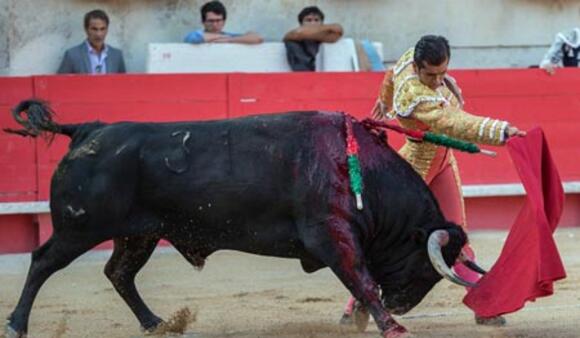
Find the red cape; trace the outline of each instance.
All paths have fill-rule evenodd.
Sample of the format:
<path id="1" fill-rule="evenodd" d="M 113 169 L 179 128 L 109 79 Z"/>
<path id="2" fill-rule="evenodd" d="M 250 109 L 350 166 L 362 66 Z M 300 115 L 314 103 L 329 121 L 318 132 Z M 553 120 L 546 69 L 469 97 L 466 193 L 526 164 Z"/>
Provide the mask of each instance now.
<path id="1" fill-rule="evenodd" d="M 480 317 L 490 317 L 513 312 L 523 307 L 527 301 L 532 301 L 539 297 L 553 295 L 553 282 L 565 278 L 566 274 L 558 251 L 552 235 L 558 224 L 563 208 L 564 194 L 560 177 L 554 164 L 542 130 L 537 127 L 527 133 L 527 137 L 516 137 L 508 140 L 507 147 L 526 191 L 526 200 L 510 231 L 499 258 L 490 271 L 480 279 L 477 287 L 470 290 L 462 301 Z"/>

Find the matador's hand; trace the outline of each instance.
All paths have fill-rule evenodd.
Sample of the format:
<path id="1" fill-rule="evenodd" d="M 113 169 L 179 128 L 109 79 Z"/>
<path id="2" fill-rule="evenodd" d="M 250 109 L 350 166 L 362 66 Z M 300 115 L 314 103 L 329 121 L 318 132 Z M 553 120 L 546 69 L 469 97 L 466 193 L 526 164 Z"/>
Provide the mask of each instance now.
<path id="1" fill-rule="evenodd" d="M 520 137 L 526 136 L 526 131 L 519 130 L 518 128 L 513 126 L 509 126 L 506 130 L 506 135 L 509 137 L 519 136 Z"/>

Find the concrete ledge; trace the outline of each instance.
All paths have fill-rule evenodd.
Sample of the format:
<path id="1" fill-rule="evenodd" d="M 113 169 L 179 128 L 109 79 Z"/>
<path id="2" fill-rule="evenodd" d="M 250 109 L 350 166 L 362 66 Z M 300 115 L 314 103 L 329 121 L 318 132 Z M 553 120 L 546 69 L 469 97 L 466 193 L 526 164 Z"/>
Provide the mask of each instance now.
<path id="1" fill-rule="evenodd" d="M 209 43 L 196 45 L 185 43 L 150 43 L 148 47 L 147 64 L 147 73 L 220 73 L 243 72 L 290 72 L 291 70 L 286 59 L 286 50 L 283 42 L 267 42 L 255 45 L 231 44 L 219 44 Z"/>
<path id="2" fill-rule="evenodd" d="M 48 201 L 42 201 L 38 202 L 20 202 L 0 203 L 0 215 L 23 214 L 35 214 L 48 213 L 50 212 L 49 203 Z"/>
<path id="3" fill-rule="evenodd" d="M 228 43 L 224 44 L 218 43 L 191 44 L 187 43 L 149 43 L 148 48 L 146 73 L 221 73 L 244 72 L 256 73 L 267 72 L 292 72 L 287 60 L 286 48 L 283 42 L 265 42 L 260 44 L 250 45 Z M 352 38 L 343 38 L 334 43 L 322 43 L 316 60 L 316 71 L 360 71 L 359 62 L 355 42 Z M 383 60 L 383 47 L 381 42 L 372 42 L 381 61 Z"/>
<path id="4" fill-rule="evenodd" d="M 504 196 L 518 196 L 525 195 L 525 191 L 523 185 L 518 183 L 519 184 L 493 184 L 471 185 L 464 185 L 462 188 L 464 197 L 469 198 L 485 197 Z M 563 182 L 564 193 L 571 194 L 580 193 L 580 181 Z"/>
<path id="5" fill-rule="evenodd" d="M 523 196 L 525 192 L 522 184 L 483 184 L 481 185 L 464 185 L 462 188 L 464 197 L 469 198 L 504 196 Z M 48 213 L 50 212 L 49 203 L 48 201 L 42 201 L 38 202 L 20 202 L 0 203 L 0 215 L 25 214 L 37 214 Z M 580 193 L 580 181 L 563 182 L 564 192 L 567 194 L 575 194 Z"/>

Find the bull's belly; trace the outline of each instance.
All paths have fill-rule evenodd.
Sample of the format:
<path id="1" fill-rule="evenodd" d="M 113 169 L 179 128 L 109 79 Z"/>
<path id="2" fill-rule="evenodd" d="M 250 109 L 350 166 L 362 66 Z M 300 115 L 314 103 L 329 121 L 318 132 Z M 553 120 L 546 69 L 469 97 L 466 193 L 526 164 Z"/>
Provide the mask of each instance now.
<path id="1" fill-rule="evenodd" d="M 254 254 L 290 258 L 301 258 L 305 256 L 303 243 L 299 236 L 295 222 L 291 217 L 283 216 L 271 211 L 254 214 L 250 212 L 240 213 L 238 209 L 230 210 L 222 208 L 214 211 L 201 209 L 184 217 L 183 213 L 177 212 L 170 217 L 167 213 L 165 217 L 170 220 L 170 225 L 164 236 L 171 242 L 177 241 L 193 248 L 197 246 L 206 248 L 210 251 L 225 250 L 234 250 Z"/>

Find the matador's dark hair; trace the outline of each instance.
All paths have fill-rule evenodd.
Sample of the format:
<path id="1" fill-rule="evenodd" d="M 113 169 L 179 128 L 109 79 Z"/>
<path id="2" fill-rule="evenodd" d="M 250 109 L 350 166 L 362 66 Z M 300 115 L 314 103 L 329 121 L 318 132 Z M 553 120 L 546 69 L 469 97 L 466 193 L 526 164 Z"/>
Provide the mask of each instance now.
<path id="1" fill-rule="evenodd" d="M 414 62 L 420 69 L 424 66 L 423 62 L 426 62 L 427 64 L 436 66 L 441 64 L 450 58 L 450 49 L 448 41 L 445 37 L 433 35 L 425 35 L 416 43 L 414 51 Z"/>

